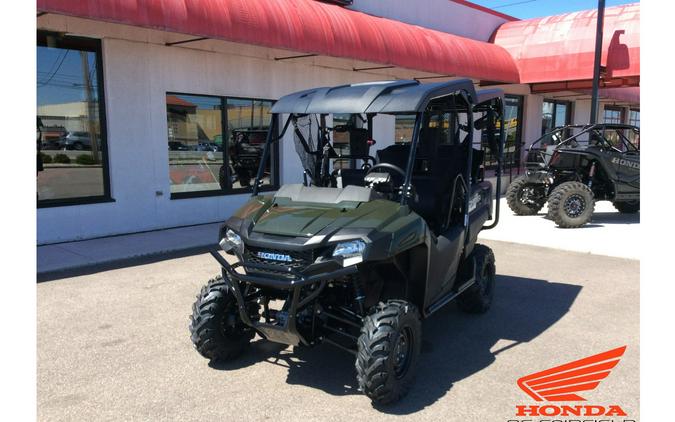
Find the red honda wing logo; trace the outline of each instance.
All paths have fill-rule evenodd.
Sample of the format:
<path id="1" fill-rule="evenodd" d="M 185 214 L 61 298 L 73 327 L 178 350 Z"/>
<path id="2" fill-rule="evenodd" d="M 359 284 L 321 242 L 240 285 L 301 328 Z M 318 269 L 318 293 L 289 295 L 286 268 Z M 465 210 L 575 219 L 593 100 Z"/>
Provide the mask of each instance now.
<path id="1" fill-rule="evenodd" d="M 536 401 L 585 401 L 585 399 L 575 393 L 596 389 L 602 379 L 606 378 L 618 363 L 626 348 L 625 346 L 612 350 L 522 377 L 517 382 L 518 386 L 526 393 Z"/>

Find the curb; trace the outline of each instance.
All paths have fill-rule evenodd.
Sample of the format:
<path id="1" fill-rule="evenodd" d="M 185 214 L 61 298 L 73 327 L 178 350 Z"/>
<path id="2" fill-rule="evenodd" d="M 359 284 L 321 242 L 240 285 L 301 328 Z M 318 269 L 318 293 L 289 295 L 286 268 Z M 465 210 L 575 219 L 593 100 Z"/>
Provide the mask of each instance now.
<path id="1" fill-rule="evenodd" d="M 37 283 L 85 275 L 127 267 L 148 264 L 165 260 L 178 258 L 205 253 L 217 247 L 217 243 L 205 245 L 151 252 L 127 257 L 95 262 L 82 265 L 78 265 L 60 269 L 37 272 Z"/>

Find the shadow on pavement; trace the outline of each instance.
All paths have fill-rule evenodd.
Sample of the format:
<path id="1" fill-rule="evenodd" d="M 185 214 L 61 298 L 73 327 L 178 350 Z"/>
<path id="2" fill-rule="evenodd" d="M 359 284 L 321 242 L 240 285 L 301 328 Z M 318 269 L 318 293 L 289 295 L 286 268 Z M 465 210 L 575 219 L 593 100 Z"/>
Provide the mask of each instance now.
<path id="1" fill-rule="evenodd" d="M 187 257 L 206 253 L 216 247 L 212 245 L 196 247 L 170 252 L 162 252 L 138 257 L 126 258 L 104 263 L 87 265 L 75 268 L 38 273 L 35 280 L 39 283 L 67 278 L 93 274 L 101 272 L 154 263 L 162 261 Z"/>
<path id="2" fill-rule="evenodd" d="M 640 224 L 640 216 L 639 212 L 634 214 L 623 214 L 616 212 L 597 212 L 593 214 L 591 222 L 595 224 Z"/>
<path id="3" fill-rule="evenodd" d="M 377 409 L 385 413 L 399 415 L 411 414 L 430 406 L 450 391 L 454 383 L 475 374 L 494 362 L 497 354 L 525 342 L 531 341 L 552 326 L 567 313 L 581 290 L 581 286 L 550 282 L 543 280 L 506 276 L 498 276 L 493 307 L 485 315 L 468 315 L 460 312 L 453 303 L 433 315 L 422 324 L 424 334 L 421 358 L 417 370 L 417 379 L 408 396 L 398 403 Z M 210 364 L 215 369 L 234 370 L 264 361 L 289 368 L 286 382 L 316 388 L 333 395 L 358 394 L 353 356 L 327 345 L 320 345 L 314 348 L 290 348 L 260 340 L 253 343 L 249 352 L 233 362 Z M 513 342 L 497 351 L 490 351 L 500 339 Z"/>
<path id="4" fill-rule="evenodd" d="M 640 224 L 640 212 L 632 214 L 624 214 L 617 212 L 595 212 L 592 217 L 591 222 L 579 228 L 594 228 L 603 227 L 608 224 Z M 540 212 L 536 216 L 540 217 L 547 220 L 550 220 L 552 224 L 556 224 L 547 217 L 547 213 Z M 528 217 L 526 216 L 518 216 L 521 217 Z"/>
<path id="5" fill-rule="evenodd" d="M 621 224 L 625 225 L 638 224 L 640 223 L 640 213 L 630 214 L 623 214 L 616 212 L 598 212 L 593 214 L 591 222 L 572 230 L 581 229 L 588 229 L 605 227 L 605 225 Z M 557 227 L 559 230 L 569 230 L 565 228 Z"/>

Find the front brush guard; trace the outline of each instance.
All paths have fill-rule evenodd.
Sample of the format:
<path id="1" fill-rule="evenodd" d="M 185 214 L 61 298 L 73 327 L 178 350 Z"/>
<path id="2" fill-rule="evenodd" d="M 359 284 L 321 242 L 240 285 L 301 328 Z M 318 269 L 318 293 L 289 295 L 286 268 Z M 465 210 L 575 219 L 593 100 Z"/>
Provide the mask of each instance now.
<path id="1" fill-rule="evenodd" d="M 212 249 L 211 254 L 221 266 L 223 270 L 224 279 L 228 284 L 232 291 L 237 303 L 241 320 L 247 325 L 255 329 L 268 340 L 279 343 L 291 345 L 310 344 L 297 330 L 296 318 L 298 310 L 302 308 L 317 298 L 329 280 L 334 280 L 358 272 L 356 265 L 342 268 L 335 262 L 326 262 L 326 269 L 332 270 L 312 275 L 308 275 L 289 267 L 284 268 L 284 277 L 277 278 L 270 276 L 263 276 L 239 273 L 235 270 L 241 267 L 247 271 L 252 270 L 276 272 L 280 272 L 279 266 L 251 263 L 238 262 L 234 264 L 230 264 L 216 251 Z M 269 324 L 251 320 L 246 309 L 246 305 L 239 286 L 239 281 L 253 285 L 290 291 L 290 302 L 288 310 L 288 315 L 283 324 Z M 301 300 L 300 295 L 302 287 L 316 283 L 319 284 L 311 293 Z"/>

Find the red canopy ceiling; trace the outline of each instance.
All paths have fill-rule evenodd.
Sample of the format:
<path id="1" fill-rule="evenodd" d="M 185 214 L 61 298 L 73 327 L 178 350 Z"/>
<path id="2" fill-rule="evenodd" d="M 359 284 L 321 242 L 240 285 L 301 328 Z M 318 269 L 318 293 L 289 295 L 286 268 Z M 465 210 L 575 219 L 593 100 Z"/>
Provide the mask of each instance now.
<path id="1" fill-rule="evenodd" d="M 623 102 L 626 102 L 634 104 L 640 104 L 640 87 L 624 87 L 622 88 L 608 88 L 599 90 L 599 97 L 604 98 L 611 99 Z"/>
<path id="2" fill-rule="evenodd" d="M 597 16 L 597 10 L 583 11 L 542 18 L 508 22 L 499 27 L 494 36 L 494 43 L 508 49 L 519 67 L 521 83 L 585 80 L 592 79 L 593 70 Z M 639 80 L 640 70 L 640 5 L 632 4 L 606 8 L 604 22 L 602 64 L 607 67 L 606 78 L 630 78 Z"/>
<path id="3" fill-rule="evenodd" d="M 519 82 L 518 70 L 510 54 L 500 46 L 374 16 L 311 0 L 45 0 L 37 0 L 38 11 L 131 25 L 230 41 L 359 60 L 446 75 L 462 76 L 485 80 L 515 83 Z"/>

